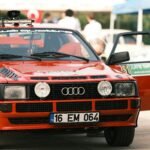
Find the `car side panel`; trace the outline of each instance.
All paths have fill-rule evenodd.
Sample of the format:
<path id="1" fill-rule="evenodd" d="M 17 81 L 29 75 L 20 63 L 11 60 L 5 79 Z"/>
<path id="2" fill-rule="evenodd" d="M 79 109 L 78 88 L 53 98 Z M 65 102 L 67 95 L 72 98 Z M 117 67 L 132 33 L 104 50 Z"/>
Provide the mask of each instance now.
<path id="1" fill-rule="evenodd" d="M 141 110 L 150 110 L 150 76 L 136 76 L 135 78 L 137 81 L 139 87 L 139 91 L 141 99 Z"/>

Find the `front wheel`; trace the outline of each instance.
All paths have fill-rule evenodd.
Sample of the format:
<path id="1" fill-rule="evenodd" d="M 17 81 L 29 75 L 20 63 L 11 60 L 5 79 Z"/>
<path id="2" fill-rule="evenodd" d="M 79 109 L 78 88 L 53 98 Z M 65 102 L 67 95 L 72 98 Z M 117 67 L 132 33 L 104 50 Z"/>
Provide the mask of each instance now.
<path id="1" fill-rule="evenodd" d="M 135 127 L 116 127 L 112 128 L 108 128 L 104 130 L 105 140 L 106 138 L 107 143 L 111 146 L 129 146 L 132 142 L 134 138 L 135 131 Z"/>

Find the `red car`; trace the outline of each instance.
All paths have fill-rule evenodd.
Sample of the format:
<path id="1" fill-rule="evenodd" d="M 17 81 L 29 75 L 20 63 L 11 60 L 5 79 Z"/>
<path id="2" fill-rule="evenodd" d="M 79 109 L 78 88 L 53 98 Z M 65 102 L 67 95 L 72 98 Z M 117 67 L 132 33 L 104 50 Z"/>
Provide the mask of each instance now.
<path id="1" fill-rule="evenodd" d="M 60 130 L 73 132 L 74 130 L 78 131 L 87 132 L 91 131 L 96 132 L 104 130 L 106 140 L 109 145 L 116 146 L 127 146 L 131 144 L 133 140 L 139 112 L 140 110 L 140 99 L 136 80 L 130 75 L 112 68 L 105 64 L 96 54 L 90 45 L 86 41 L 81 34 L 76 31 L 68 29 L 64 29 L 52 26 L 53 27 L 36 27 L 30 22 L 22 21 L 14 19 L 16 16 L 11 20 L 2 20 L 0 31 L 0 114 L 0 131 L 19 130 L 51 130 L 56 131 Z M 122 53 L 112 54 L 107 63 L 111 65 L 121 62 L 129 60 L 128 52 L 120 52 Z"/>

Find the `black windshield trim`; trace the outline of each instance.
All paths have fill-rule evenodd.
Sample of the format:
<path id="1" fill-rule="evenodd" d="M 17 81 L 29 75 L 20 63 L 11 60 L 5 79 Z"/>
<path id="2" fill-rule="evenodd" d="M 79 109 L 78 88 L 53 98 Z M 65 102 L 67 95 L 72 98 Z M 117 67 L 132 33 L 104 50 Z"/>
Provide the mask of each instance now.
<path id="1" fill-rule="evenodd" d="M 29 58 L 39 60 L 41 61 L 41 58 L 32 56 L 16 55 L 12 54 L 0 54 L 0 59 L 10 59 L 21 58 L 25 57 L 23 58 Z"/>
<path id="2" fill-rule="evenodd" d="M 73 57 L 87 61 L 89 61 L 89 59 L 82 57 L 74 55 L 66 54 L 68 53 L 54 52 L 50 52 L 44 51 L 46 52 L 38 53 L 34 53 L 30 56 L 38 56 L 45 57 L 52 56 L 52 58 L 56 58 L 69 57 Z M 57 57 L 57 55 L 58 55 L 58 56 Z"/>

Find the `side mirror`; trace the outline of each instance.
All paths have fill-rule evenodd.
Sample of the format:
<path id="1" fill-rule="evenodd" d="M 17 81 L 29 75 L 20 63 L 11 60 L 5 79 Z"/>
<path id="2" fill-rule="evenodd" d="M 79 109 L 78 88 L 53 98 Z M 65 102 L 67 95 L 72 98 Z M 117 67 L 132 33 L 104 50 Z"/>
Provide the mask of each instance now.
<path id="1" fill-rule="evenodd" d="M 117 64 L 122 62 L 130 60 L 129 52 L 117 52 L 119 53 L 115 53 L 111 54 L 111 55 L 108 60 L 107 63 L 109 65 Z"/>

